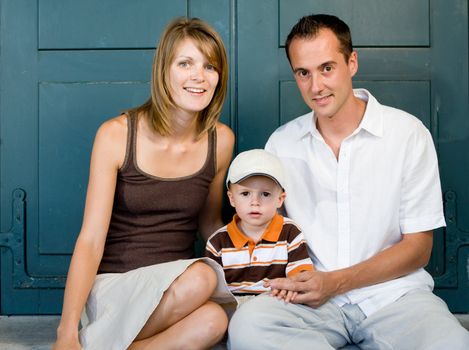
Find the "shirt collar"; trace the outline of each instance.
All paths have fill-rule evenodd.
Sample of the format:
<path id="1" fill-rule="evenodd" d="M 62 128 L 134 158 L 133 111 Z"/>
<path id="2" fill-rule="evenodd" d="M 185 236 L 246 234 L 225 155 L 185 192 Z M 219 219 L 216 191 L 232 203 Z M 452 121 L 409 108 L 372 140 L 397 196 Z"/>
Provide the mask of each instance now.
<path id="1" fill-rule="evenodd" d="M 366 102 L 365 112 L 361 122 L 358 128 L 365 130 L 371 134 L 379 137 L 383 137 L 383 117 L 381 111 L 381 106 L 377 100 L 372 96 L 370 92 L 364 89 L 354 89 L 355 96 L 361 99 Z"/>
<path id="2" fill-rule="evenodd" d="M 354 89 L 354 95 L 367 103 L 366 106 L 364 115 L 360 124 L 357 129 L 357 132 L 362 129 L 376 136 L 381 137 L 383 134 L 383 119 L 379 102 L 371 94 L 367 89 Z M 311 135 L 322 138 L 316 126 L 316 118 L 313 111 L 300 117 L 299 121 L 300 125 L 298 136 L 298 140 L 310 134 Z"/>
<path id="3" fill-rule="evenodd" d="M 316 119 L 313 112 L 306 113 L 308 114 L 302 116 L 299 122 L 300 122 L 300 126 L 298 135 L 298 139 L 300 139 L 310 134 L 315 135 L 313 134 L 318 133 L 318 131 L 316 127 Z"/>
<path id="4" fill-rule="evenodd" d="M 239 228 L 237 223 L 239 222 L 239 215 L 235 214 L 232 221 L 227 225 L 227 230 L 230 238 L 236 248 L 239 249 L 245 246 L 251 239 L 242 232 Z M 283 216 L 276 214 L 262 235 L 261 240 L 266 240 L 270 242 L 274 242 L 278 241 L 281 231 L 283 227 Z"/>

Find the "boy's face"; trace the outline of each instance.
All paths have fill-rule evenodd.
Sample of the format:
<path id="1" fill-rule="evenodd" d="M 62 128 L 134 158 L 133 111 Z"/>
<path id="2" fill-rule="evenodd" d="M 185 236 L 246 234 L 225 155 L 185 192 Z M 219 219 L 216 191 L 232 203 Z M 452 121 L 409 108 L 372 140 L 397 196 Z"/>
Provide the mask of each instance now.
<path id="1" fill-rule="evenodd" d="M 281 207 L 285 198 L 285 194 L 277 183 L 268 177 L 264 176 L 252 176 L 236 184 L 230 184 L 230 188 L 227 193 L 231 204 L 235 209 L 241 221 L 241 228 L 247 236 L 251 232 L 258 232 L 262 231 L 267 227 L 274 216 L 277 212 L 277 209 Z"/>

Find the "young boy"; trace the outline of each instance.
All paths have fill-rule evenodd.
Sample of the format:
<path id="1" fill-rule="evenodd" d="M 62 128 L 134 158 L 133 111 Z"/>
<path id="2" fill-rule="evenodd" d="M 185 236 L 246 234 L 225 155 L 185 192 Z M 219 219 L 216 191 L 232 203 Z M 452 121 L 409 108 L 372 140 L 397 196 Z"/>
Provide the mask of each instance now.
<path id="1" fill-rule="evenodd" d="M 218 230 L 208 239 L 206 247 L 206 255 L 219 263 L 224 269 L 226 281 L 231 291 L 237 296 L 258 294 L 271 290 L 263 286 L 264 280 L 282 277 L 291 276 L 302 271 L 312 270 L 313 267 L 302 232 L 293 221 L 278 214 L 277 209 L 281 207 L 286 196 L 284 191 L 285 177 L 282 165 L 277 157 L 264 150 L 256 149 L 241 153 L 234 159 L 229 169 L 226 182 L 230 203 L 236 210 L 233 220 L 227 225 Z M 290 291 L 282 291 L 282 298 L 287 301 L 295 294 Z"/>

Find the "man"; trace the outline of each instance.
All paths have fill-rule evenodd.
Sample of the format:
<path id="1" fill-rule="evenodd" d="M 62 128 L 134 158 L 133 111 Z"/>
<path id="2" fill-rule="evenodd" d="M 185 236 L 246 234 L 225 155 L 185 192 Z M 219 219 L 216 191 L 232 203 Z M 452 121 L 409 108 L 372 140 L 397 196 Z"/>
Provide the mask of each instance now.
<path id="1" fill-rule="evenodd" d="M 352 90 L 352 78 L 358 70 L 357 53 L 353 51 L 350 31 L 347 25 L 337 17 L 326 15 L 311 15 L 303 18 L 293 27 L 286 41 L 286 52 L 302 97 L 312 112 L 282 126 L 270 138 L 265 148 L 281 159 L 289 173 L 286 188 L 289 195 L 285 203 L 286 214 L 297 222 L 303 230 L 317 271 L 305 272 L 291 278 L 273 280 L 268 284 L 272 289 L 272 296 L 261 296 L 243 305 L 235 314 L 231 322 L 229 344 L 233 350 L 262 349 L 337 349 L 352 343 L 366 349 L 469 349 L 469 334 L 449 311 L 445 303 L 432 293 L 433 279 L 423 268 L 429 262 L 432 246 L 432 230 L 445 225 L 436 154 L 431 135 L 418 119 L 402 111 L 382 105 L 366 90 Z M 288 295 L 280 290 L 295 291 Z"/>

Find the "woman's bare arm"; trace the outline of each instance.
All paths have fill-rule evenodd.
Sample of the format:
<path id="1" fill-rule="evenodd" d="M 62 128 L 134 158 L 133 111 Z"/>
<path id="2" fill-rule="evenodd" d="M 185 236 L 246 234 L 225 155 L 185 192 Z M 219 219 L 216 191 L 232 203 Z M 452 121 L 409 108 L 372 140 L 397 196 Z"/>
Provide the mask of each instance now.
<path id="1" fill-rule="evenodd" d="M 111 215 L 116 183 L 117 172 L 125 156 L 125 150 L 127 129 L 125 116 L 121 116 L 104 123 L 98 130 L 93 147 L 91 158 L 90 171 L 83 222 L 75 247 L 69 268 L 65 290 L 63 307 L 61 320 L 57 332 L 57 341 L 53 349 L 61 349 L 66 347 L 79 348 L 78 337 L 78 323 L 89 293 L 92 287 L 103 252 L 106 237 Z"/>

